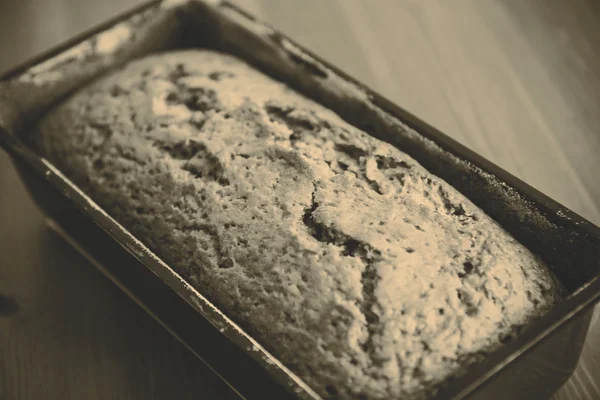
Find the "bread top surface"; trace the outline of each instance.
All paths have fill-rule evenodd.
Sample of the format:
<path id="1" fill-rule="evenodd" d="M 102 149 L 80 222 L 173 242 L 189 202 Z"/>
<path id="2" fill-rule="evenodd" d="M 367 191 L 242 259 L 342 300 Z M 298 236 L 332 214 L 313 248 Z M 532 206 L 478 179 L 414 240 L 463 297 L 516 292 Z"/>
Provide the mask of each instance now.
<path id="1" fill-rule="evenodd" d="M 367 398 L 420 397 L 484 353 L 496 348 L 520 327 L 547 310 L 556 300 L 557 284 L 542 262 L 454 188 L 431 174 L 405 153 L 351 126 L 329 110 L 268 77 L 234 57 L 207 50 L 187 50 L 153 55 L 134 61 L 79 91 L 41 121 L 34 145 L 118 221 L 325 398 Z"/>

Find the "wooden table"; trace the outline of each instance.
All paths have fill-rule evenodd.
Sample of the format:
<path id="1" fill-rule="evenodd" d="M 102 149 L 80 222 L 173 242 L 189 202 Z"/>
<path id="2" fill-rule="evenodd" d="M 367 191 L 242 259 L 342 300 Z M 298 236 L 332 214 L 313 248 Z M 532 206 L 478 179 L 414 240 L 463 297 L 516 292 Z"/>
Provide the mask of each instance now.
<path id="1" fill-rule="evenodd" d="M 600 4 L 591 0 L 309 0 L 237 0 L 239 4 L 398 103 L 593 222 L 600 224 L 600 67 Z M 46 228 L 41 215 L 26 193 L 5 153 L 0 152 L 0 293 L 15 297 L 19 307 L 17 315 L 0 320 L 0 398 L 9 400 L 128 399 L 197 399 L 230 398 L 228 390 L 195 358 L 70 247 Z M 49 0 L 0 2 L 0 69 L 6 68 L 139 2 L 138 0 Z M 600 323 L 594 318 L 579 367 L 570 381 L 556 394 L 555 399 L 600 399 Z"/>

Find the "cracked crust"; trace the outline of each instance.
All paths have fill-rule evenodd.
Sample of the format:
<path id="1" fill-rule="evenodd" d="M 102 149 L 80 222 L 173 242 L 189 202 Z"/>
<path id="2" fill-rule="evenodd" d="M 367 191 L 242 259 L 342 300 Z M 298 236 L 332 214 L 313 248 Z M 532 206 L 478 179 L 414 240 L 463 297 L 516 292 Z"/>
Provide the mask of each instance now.
<path id="1" fill-rule="evenodd" d="M 557 284 L 544 264 L 451 186 L 432 175 L 406 154 L 352 127 L 331 112 L 232 57 L 209 51 L 194 50 L 162 54 L 135 61 L 77 93 L 42 121 L 35 146 L 98 203 L 325 398 L 378 399 L 427 396 L 443 381 L 518 333 L 530 320 L 543 313 L 557 301 Z"/>

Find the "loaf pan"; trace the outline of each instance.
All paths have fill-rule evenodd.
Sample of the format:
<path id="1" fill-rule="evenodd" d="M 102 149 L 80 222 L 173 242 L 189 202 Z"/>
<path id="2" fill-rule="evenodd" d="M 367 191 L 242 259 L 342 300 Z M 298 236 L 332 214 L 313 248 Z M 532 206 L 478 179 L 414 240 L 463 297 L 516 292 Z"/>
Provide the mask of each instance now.
<path id="1" fill-rule="evenodd" d="M 434 399 L 529 399 L 550 397 L 572 374 L 577 364 L 591 319 L 593 306 L 600 296 L 600 229 L 584 219 L 381 96 L 232 4 L 218 1 L 170 1 L 153 1 L 108 22 L 4 74 L 0 79 L 0 145 L 8 152 L 33 199 L 47 217 L 49 225 L 86 256 L 196 355 L 211 367 L 243 399 L 319 399 L 317 394 L 262 347 L 108 215 L 46 160 L 31 150 L 26 143 L 38 120 L 47 110 L 82 85 L 138 56 L 164 50 L 199 47 L 215 49 L 235 55 L 333 110 L 348 122 L 408 153 L 430 171 L 448 182 L 479 206 L 522 243 L 545 260 L 567 291 L 567 298 L 516 338 L 458 376 L 447 380 Z"/>

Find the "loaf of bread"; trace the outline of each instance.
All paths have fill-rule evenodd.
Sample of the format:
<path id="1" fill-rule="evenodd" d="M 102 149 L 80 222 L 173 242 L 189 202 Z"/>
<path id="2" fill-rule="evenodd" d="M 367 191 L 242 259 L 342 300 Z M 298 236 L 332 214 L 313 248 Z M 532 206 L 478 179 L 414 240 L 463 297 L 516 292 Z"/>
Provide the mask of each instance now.
<path id="1" fill-rule="evenodd" d="M 516 335 L 520 329 L 548 310 L 558 299 L 558 284 L 549 270 L 540 260 L 455 189 L 427 171 L 404 152 L 353 127 L 332 112 L 231 56 L 208 50 L 186 50 L 151 55 L 135 61 L 85 87 L 58 106 L 41 121 L 33 141 L 36 148 L 96 202 L 324 398 L 369 399 L 424 398 L 433 393 L 440 384 Z"/>

